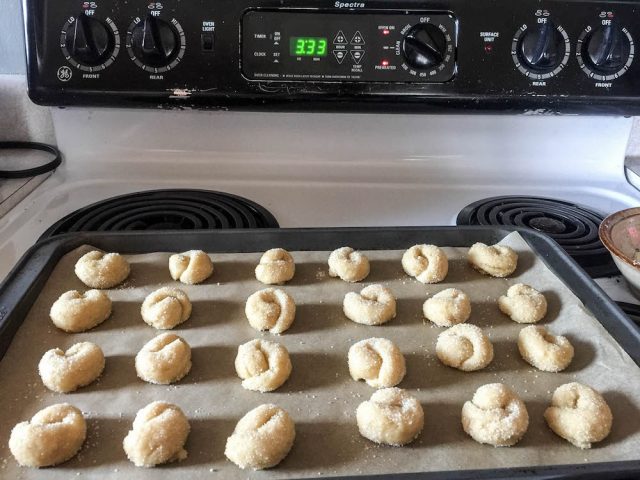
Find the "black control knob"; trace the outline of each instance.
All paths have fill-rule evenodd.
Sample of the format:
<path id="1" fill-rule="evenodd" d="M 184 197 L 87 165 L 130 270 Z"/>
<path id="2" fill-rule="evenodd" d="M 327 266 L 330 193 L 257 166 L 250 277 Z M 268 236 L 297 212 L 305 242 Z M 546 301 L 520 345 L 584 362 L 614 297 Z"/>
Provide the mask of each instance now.
<path id="1" fill-rule="evenodd" d="M 629 58 L 630 52 L 630 41 L 616 22 L 612 22 L 611 24 L 602 26 L 590 34 L 584 43 L 582 55 L 592 69 L 600 73 L 614 73 L 619 71 L 626 63 Z"/>
<path id="2" fill-rule="evenodd" d="M 533 27 L 527 29 L 522 36 L 518 48 L 518 56 L 524 65 L 534 72 L 544 73 L 553 71 L 562 61 L 565 55 L 565 38 L 558 30 L 555 24 L 549 19 L 544 23 L 540 23 Z"/>
<path id="3" fill-rule="evenodd" d="M 104 23 L 96 18 L 85 15 L 81 13 L 69 26 L 66 30 L 65 41 L 65 46 L 70 56 L 80 64 L 90 66 L 97 66 L 103 64 L 113 52 L 115 42 L 115 38 L 111 29 Z"/>
<path id="4" fill-rule="evenodd" d="M 411 67 L 422 70 L 429 69 L 437 66 L 443 62 L 446 54 L 447 42 L 445 35 L 437 26 L 430 24 L 419 24 L 414 26 L 408 31 L 403 40 L 402 49 L 405 60 Z"/>
<path id="5" fill-rule="evenodd" d="M 163 67 L 168 65 L 178 54 L 180 47 L 180 39 L 179 34 L 175 28 L 169 23 L 156 17 L 149 15 L 144 20 L 139 22 L 133 29 L 131 37 L 131 47 L 134 55 L 145 65 L 152 67 Z"/>

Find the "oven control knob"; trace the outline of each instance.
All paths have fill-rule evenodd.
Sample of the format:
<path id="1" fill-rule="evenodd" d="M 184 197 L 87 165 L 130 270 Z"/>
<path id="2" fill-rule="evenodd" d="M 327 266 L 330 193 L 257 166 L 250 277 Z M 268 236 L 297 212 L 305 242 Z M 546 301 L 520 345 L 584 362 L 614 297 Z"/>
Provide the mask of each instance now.
<path id="1" fill-rule="evenodd" d="M 565 37 L 553 22 L 549 19 L 544 23 L 536 24 L 536 27 L 527 29 L 521 37 L 518 50 L 518 56 L 523 63 L 531 70 L 535 72 L 550 72 L 560 65 L 565 55 Z"/>
<path id="2" fill-rule="evenodd" d="M 135 57 L 144 65 L 155 68 L 164 67 L 170 64 L 177 56 L 180 50 L 180 35 L 177 29 L 172 24 L 149 14 L 145 19 L 137 23 L 131 30 L 129 42 L 127 46 Z"/>
<path id="3" fill-rule="evenodd" d="M 413 26 L 405 35 L 403 40 L 402 47 L 403 55 L 407 63 L 413 68 L 423 70 L 435 67 L 443 63 L 446 54 L 447 44 L 447 40 L 445 34 L 435 25 L 427 23 Z"/>
<path id="4" fill-rule="evenodd" d="M 81 13 L 78 17 L 67 22 L 63 31 L 64 39 L 62 46 L 64 52 L 72 59 L 80 65 L 92 67 L 103 65 L 113 53 L 116 42 L 116 40 L 111 27 L 97 18 L 88 16 Z"/>
<path id="5" fill-rule="evenodd" d="M 608 25 L 600 27 L 588 36 L 584 44 L 582 55 L 593 70 L 604 74 L 617 72 L 623 68 L 629 58 L 630 52 L 630 43 L 629 38 L 617 24 L 613 23 Z"/>

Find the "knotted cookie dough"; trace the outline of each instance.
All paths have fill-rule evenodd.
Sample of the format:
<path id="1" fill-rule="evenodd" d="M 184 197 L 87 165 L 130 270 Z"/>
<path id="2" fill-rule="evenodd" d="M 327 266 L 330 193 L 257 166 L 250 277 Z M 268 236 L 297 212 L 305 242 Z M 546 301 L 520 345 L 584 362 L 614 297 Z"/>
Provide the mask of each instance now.
<path id="1" fill-rule="evenodd" d="M 510 287 L 507 291 L 506 296 L 499 297 L 498 304 L 500 310 L 514 321 L 520 323 L 535 323 L 541 320 L 547 314 L 547 302 L 543 294 L 542 294 L 535 289 L 528 285 L 519 283 Z"/>
<path id="2" fill-rule="evenodd" d="M 274 248 L 265 252 L 260 259 L 258 264 L 255 269 L 255 275 L 257 280 L 267 285 L 278 284 L 283 284 L 292 279 L 295 273 L 295 264 L 291 255 L 285 250 L 281 248 Z"/>
<path id="3" fill-rule="evenodd" d="M 39 411 L 28 421 L 24 421 L 18 424 L 12 429 L 9 440 L 10 451 L 21 466 L 34 467 L 45 467 L 60 464 L 74 457 L 81 448 L 86 438 L 86 422 L 80 410 L 69 404 L 63 403 L 49 406 Z"/>
<path id="4" fill-rule="evenodd" d="M 472 437 L 476 442 L 492 445 L 497 447 L 514 445 L 522 438 L 528 429 L 529 421 L 528 413 L 524 403 L 515 392 L 502 383 L 485 384 L 477 389 L 471 401 L 465 402 L 462 409 L 462 424 L 464 431 Z"/>
<path id="5" fill-rule="evenodd" d="M 488 338 L 480 328 L 474 325 L 468 324 L 460 324 L 454 326 L 443 332 L 438 336 L 436 346 L 436 352 L 437 356 L 442 363 L 448 366 L 464 371 L 475 371 L 485 368 L 493 359 L 494 353 L 492 344 Z"/>
<path id="6" fill-rule="evenodd" d="M 181 409 L 176 405 L 160 401 L 156 401 L 149 404 L 137 412 L 131 429 L 123 441 L 123 447 L 128 459 L 138 467 L 153 467 L 157 465 L 178 460 L 184 460 L 187 456 L 187 452 L 184 447 L 190 431 L 190 426 L 187 418 Z"/>
<path id="7" fill-rule="evenodd" d="M 177 335 L 172 333 L 162 333 L 145 344 L 135 357 L 135 366 L 138 377 L 147 382 L 155 384 L 170 384 L 178 381 L 188 374 L 192 366 L 191 357 L 191 349 L 188 343 L 184 339 Z"/>
<path id="8" fill-rule="evenodd" d="M 468 261 L 476 270 L 494 277 L 505 277 L 513 273 L 517 266 L 518 254 L 510 247 L 497 244 L 491 246 L 481 243 L 476 243 L 470 247 L 468 254 Z"/>
<path id="9" fill-rule="evenodd" d="M 368 259 L 364 254 L 349 247 L 342 247 L 333 251 L 330 255 L 328 260 L 329 270 L 329 275 L 333 277 L 338 277 L 347 282 L 358 282 L 366 278 L 370 272 L 370 264 Z"/>
<path id="10" fill-rule="evenodd" d="M 457 324 L 466 322 L 471 313 L 471 303 L 467 294 L 456 288 L 448 288 L 427 299 L 423 305 L 423 313 L 426 318 L 435 324 L 442 327 L 450 327 Z"/>
<path id="11" fill-rule="evenodd" d="M 359 431 L 362 436 L 376 443 L 394 446 L 402 446 L 415 440 L 422 430 L 424 425 L 424 412 L 419 401 L 405 390 L 395 387 L 375 391 L 369 400 L 361 403 L 357 408 L 356 417 Z"/>
<path id="12" fill-rule="evenodd" d="M 232 435 L 227 440 L 225 450 L 225 456 L 231 461 L 242 469 L 248 468 L 259 470 L 274 467 L 286 457 L 293 445 L 296 435 L 294 422 L 285 410 L 273 404 L 263 404 L 250 411 L 239 420 Z"/>
<path id="13" fill-rule="evenodd" d="M 289 378 L 292 368 L 289 353 L 285 347 L 277 343 L 259 339 L 255 339 L 239 346 L 235 362 L 235 368 L 238 375 L 242 380 L 242 387 L 248 390 L 263 392 L 269 392 L 277 389 Z"/>
<path id="14" fill-rule="evenodd" d="M 296 307 L 293 298 L 281 289 L 267 288 L 254 293 L 247 300 L 245 307 L 245 314 L 251 326 L 258 331 L 263 331 L 267 330 L 274 334 L 280 334 L 289 329 L 295 318 Z"/>
<path id="15" fill-rule="evenodd" d="M 381 325 L 396 317 L 396 300 L 390 289 L 379 284 L 373 284 L 362 289 L 359 293 L 353 292 L 349 292 L 345 295 L 343 303 L 343 310 L 345 315 L 351 320 L 357 323 L 367 325 Z"/>
<path id="16" fill-rule="evenodd" d="M 145 299 L 141 308 L 141 314 L 144 321 L 157 329 L 171 329 L 184 322 L 190 317 L 192 309 L 191 303 L 186 293 L 179 289 L 171 287 L 162 287 L 149 294 Z"/>
<path id="17" fill-rule="evenodd" d="M 88 330 L 100 324 L 108 318 L 112 312 L 112 303 L 110 299 L 104 292 L 97 290 L 89 290 L 83 294 L 75 290 L 71 290 L 64 293 L 55 301 L 50 310 L 50 317 L 55 326 L 60 329 L 70 333 L 76 333 Z"/>
<path id="18" fill-rule="evenodd" d="M 75 265 L 75 272 L 78 278 L 86 285 L 91 288 L 109 289 L 116 286 L 123 282 L 129 276 L 130 270 L 130 266 L 126 259 L 117 253 L 107 253 L 95 250 L 87 253 L 78 260 Z"/>
<path id="19" fill-rule="evenodd" d="M 566 337 L 551 335 L 545 327 L 532 325 L 522 329 L 519 334 L 518 339 L 518 349 L 523 359 L 528 363 L 538 369 L 547 372 L 558 372 L 563 370 L 568 367 L 572 360 L 574 355 L 574 348 Z"/>
<path id="20" fill-rule="evenodd" d="M 169 259 L 169 270 L 172 278 L 186 284 L 193 285 L 198 284 L 206 280 L 213 274 L 214 266 L 209 256 L 203 250 L 192 250 L 179 254 L 171 255 Z"/>
<path id="21" fill-rule="evenodd" d="M 375 388 L 384 388 L 393 387 L 402 381 L 406 373 L 405 359 L 399 348 L 390 340 L 383 338 L 370 338 L 358 342 L 351 346 L 348 352 L 348 366 L 351 377 L 355 380 L 365 380 L 367 384 Z"/>
<path id="22" fill-rule="evenodd" d="M 104 354 L 99 346 L 90 342 L 82 342 L 73 345 L 66 352 L 59 348 L 52 349 L 46 352 L 41 359 L 38 366 L 38 371 L 44 385 L 50 390 L 61 393 L 68 393 L 74 391 L 80 387 L 88 385 L 97 379 L 104 370 L 105 362 Z"/>
<path id="23" fill-rule="evenodd" d="M 429 284 L 438 283 L 444 280 L 448 272 L 448 259 L 444 251 L 440 248 L 434 245 L 429 245 L 424 244 L 420 245 L 415 245 L 405 251 L 402 257 L 402 265 L 405 272 L 410 276 L 414 277 L 422 283 Z"/>
<path id="24" fill-rule="evenodd" d="M 588 386 L 575 382 L 562 385 L 555 390 L 552 397 L 551 406 L 546 409 L 544 416 L 549 427 L 558 435 L 581 449 L 591 448 L 591 444 L 605 439 L 611 431 L 613 416 L 610 408 L 600 393 Z"/>

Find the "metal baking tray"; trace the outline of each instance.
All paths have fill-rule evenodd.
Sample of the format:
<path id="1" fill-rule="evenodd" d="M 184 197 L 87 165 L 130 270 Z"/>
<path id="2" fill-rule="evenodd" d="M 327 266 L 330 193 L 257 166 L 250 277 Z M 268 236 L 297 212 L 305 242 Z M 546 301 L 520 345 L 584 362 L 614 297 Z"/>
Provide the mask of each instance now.
<path id="1" fill-rule="evenodd" d="M 638 365 L 640 365 L 640 330 L 583 270 L 549 237 L 529 229 L 484 227 L 391 227 L 383 228 L 264 229 L 256 230 L 239 230 L 140 232 L 119 232 L 115 233 L 85 232 L 61 235 L 38 243 L 27 251 L 0 286 L 0 361 L 50 274 L 62 256 L 80 246 L 87 244 L 105 250 L 128 254 L 147 253 L 152 251 L 183 251 L 197 248 L 212 253 L 234 253 L 263 251 L 277 246 L 294 251 L 332 250 L 347 244 L 357 249 L 367 250 L 388 249 L 403 249 L 412 244 L 422 243 L 426 237 L 431 243 L 456 247 L 468 247 L 477 241 L 493 245 L 513 231 L 518 231 L 532 249 L 546 264 L 575 294 Z M 418 479 L 486 479 L 490 478 L 547 479 L 554 478 L 607 479 L 640 478 L 640 459 L 632 461 L 520 468 L 508 468 L 385 475 L 339 477 L 345 479 L 381 478 Z"/>

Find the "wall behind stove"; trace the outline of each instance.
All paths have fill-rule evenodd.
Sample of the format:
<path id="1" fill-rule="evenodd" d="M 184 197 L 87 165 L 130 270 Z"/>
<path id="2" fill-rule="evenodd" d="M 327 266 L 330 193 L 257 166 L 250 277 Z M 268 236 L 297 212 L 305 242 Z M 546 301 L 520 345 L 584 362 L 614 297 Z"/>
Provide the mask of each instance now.
<path id="1" fill-rule="evenodd" d="M 20 0 L 0 0 L 0 35 L 0 74 L 25 74 L 25 69 L 23 26 Z"/>

